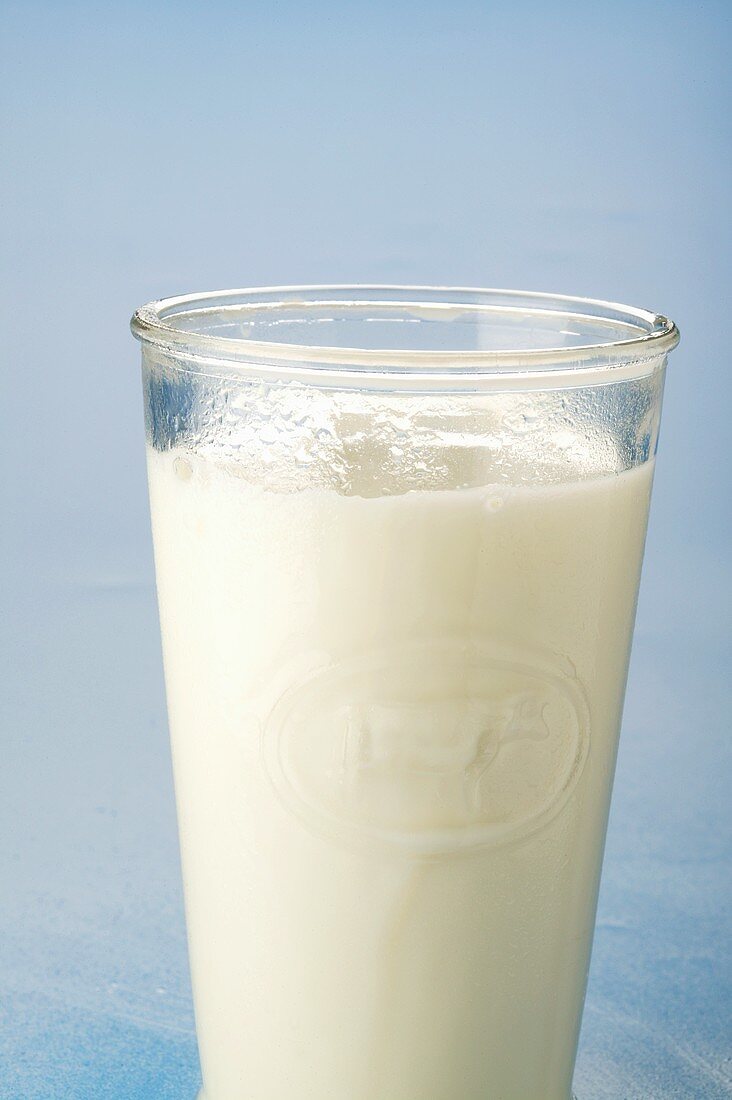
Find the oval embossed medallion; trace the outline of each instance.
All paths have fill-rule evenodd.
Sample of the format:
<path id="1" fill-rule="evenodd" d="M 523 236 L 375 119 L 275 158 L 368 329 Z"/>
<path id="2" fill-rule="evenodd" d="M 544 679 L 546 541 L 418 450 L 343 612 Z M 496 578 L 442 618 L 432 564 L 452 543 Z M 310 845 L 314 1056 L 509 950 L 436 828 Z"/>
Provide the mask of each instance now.
<path id="1" fill-rule="evenodd" d="M 427 855 L 501 843 L 534 831 L 560 811 L 578 777 L 588 750 L 589 733 L 587 707 L 578 681 L 559 661 L 541 653 L 451 640 L 390 647 L 321 669 L 283 694 L 264 726 L 263 747 L 267 769 L 283 803 L 310 827 L 327 836 L 384 842 Z"/>

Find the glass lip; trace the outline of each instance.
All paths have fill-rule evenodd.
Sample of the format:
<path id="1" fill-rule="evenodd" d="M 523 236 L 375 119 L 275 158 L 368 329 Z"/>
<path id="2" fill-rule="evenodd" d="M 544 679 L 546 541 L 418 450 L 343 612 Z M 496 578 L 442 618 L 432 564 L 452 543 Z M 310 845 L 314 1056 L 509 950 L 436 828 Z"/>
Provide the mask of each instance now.
<path id="1" fill-rule="evenodd" d="M 613 377 L 643 374 L 678 344 L 680 336 L 676 325 L 663 315 L 648 310 L 599 299 L 539 292 L 481 288 L 378 284 L 319 284 L 252 288 L 186 294 L 159 299 L 140 307 L 131 318 L 131 331 L 137 339 L 183 359 L 206 365 L 248 365 L 270 374 L 320 381 L 338 379 L 361 385 L 367 379 L 411 387 L 420 380 L 434 386 L 442 380 L 450 385 L 508 384 L 541 382 L 580 385 L 579 375 L 610 372 Z M 555 315 L 611 323 L 637 329 L 638 336 L 569 346 L 472 350 L 366 348 L 300 344 L 213 335 L 193 329 L 180 329 L 166 320 L 170 315 L 218 313 L 299 306 L 306 310 L 336 304 L 342 308 L 363 308 L 364 304 L 400 306 L 420 311 L 484 309 L 497 313 L 524 313 L 528 316 Z"/>

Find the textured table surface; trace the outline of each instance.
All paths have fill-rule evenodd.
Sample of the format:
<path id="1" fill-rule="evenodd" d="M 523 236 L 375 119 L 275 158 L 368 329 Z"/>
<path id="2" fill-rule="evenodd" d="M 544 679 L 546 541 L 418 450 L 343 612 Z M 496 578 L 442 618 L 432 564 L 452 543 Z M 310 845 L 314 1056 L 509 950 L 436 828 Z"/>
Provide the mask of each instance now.
<path id="1" fill-rule="evenodd" d="M 1 4 L 0 70 L 3 110 L 1 302 L 3 365 L 1 586 L 0 955 L 0 1097 L 10 1100 L 193 1100 L 199 1081 L 190 997 L 144 479 L 138 351 L 125 329 L 133 306 L 161 294 L 218 286 L 353 280 L 522 286 L 608 297 L 664 309 L 679 322 L 685 339 L 671 364 L 654 502 L 576 1082 L 579 1100 L 712 1100 L 732 1096 L 730 1001 L 730 609 L 729 340 L 718 312 L 730 302 L 729 5 L 619 3 L 606 11 L 532 3 L 370 6 L 214 4 L 206 6 L 135 4 L 106 12 L 90 5 Z"/>

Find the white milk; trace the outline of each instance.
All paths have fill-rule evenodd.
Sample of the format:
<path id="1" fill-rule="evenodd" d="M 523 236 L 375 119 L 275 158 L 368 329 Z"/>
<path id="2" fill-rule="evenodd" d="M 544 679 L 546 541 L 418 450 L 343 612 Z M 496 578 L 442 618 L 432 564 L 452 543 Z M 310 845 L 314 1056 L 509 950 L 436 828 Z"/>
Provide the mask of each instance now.
<path id="1" fill-rule="evenodd" d="M 564 485 L 492 487 L 365 498 L 319 489 L 288 493 L 264 492 L 208 457 L 149 451 L 151 499 L 196 1011 L 206 1100 L 567 1100 L 583 996 L 653 464 L 618 475 Z"/>

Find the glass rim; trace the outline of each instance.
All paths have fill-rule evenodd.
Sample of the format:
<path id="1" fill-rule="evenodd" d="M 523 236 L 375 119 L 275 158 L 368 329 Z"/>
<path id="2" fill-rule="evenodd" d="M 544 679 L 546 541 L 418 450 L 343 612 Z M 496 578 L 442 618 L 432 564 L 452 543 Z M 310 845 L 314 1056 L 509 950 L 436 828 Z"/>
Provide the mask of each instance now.
<path id="1" fill-rule="evenodd" d="M 581 376 L 608 372 L 612 379 L 645 373 L 680 342 L 678 328 L 666 316 L 648 310 L 599 299 L 542 292 L 456 287 L 373 284 L 318 284 L 251 288 L 187 294 L 155 300 L 137 309 L 130 322 L 134 337 L 173 356 L 205 365 L 249 366 L 261 372 L 324 383 L 326 379 L 361 385 L 366 378 L 383 384 L 412 387 L 416 382 L 456 385 L 535 384 L 581 385 Z M 621 339 L 593 340 L 575 345 L 473 349 L 361 347 L 295 343 L 211 334 L 195 322 L 215 315 L 246 318 L 247 312 L 301 309 L 306 312 L 329 306 L 356 313 L 368 306 L 398 308 L 413 312 L 416 318 L 453 319 L 462 312 L 483 310 L 487 317 L 509 314 L 542 320 L 550 316 L 626 329 L 630 333 Z M 170 318 L 185 318 L 189 327 L 177 327 Z"/>

